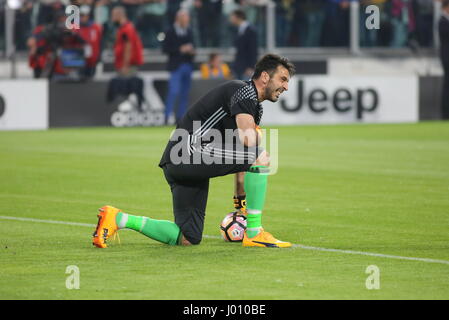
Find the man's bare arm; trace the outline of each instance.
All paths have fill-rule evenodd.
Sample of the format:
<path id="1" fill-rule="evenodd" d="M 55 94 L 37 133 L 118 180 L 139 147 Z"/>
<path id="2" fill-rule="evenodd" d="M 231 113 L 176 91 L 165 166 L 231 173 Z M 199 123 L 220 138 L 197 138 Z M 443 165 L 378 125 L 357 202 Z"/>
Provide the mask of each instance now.
<path id="1" fill-rule="evenodd" d="M 131 50 L 132 50 L 130 41 L 127 41 L 125 45 L 124 52 L 123 65 L 122 70 L 122 74 L 127 75 L 128 75 L 130 66 L 131 56 Z"/>
<path id="2" fill-rule="evenodd" d="M 261 137 L 257 131 L 253 115 L 241 113 L 236 115 L 236 120 L 239 136 L 241 143 L 248 147 L 256 146 L 260 143 Z"/>

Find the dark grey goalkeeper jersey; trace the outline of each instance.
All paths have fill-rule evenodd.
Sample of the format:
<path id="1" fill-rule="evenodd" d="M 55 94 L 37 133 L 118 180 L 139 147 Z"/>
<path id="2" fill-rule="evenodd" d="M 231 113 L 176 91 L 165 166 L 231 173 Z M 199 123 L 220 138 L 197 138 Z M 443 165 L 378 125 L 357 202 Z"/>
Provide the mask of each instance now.
<path id="1" fill-rule="evenodd" d="M 263 111 L 262 105 L 258 101 L 258 97 L 256 87 L 252 81 L 246 81 L 234 80 L 225 83 L 215 88 L 206 94 L 195 103 L 181 120 L 176 129 L 184 129 L 188 132 L 188 136 L 185 142 L 189 145 L 187 149 L 189 154 L 196 152 L 213 152 L 215 155 L 220 154 L 224 157 L 234 154 L 224 148 L 215 147 L 213 150 L 207 136 L 211 129 L 217 129 L 225 138 L 225 130 L 230 129 L 235 130 L 237 127 L 235 116 L 242 113 L 253 115 L 256 124 L 260 123 Z M 172 163 L 170 160 L 170 152 L 173 146 L 181 140 L 176 141 L 169 141 L 159 164 L 160 168 L 168 163 Z M 258 155 L 250 152 L 244 156 L 247 161 L 254 161 Z"/>

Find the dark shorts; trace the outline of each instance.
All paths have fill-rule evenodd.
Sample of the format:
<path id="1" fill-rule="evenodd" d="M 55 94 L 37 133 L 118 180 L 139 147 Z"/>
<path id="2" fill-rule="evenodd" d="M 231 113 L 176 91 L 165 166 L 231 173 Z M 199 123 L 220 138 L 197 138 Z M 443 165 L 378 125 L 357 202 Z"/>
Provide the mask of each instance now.
<path id="1" fill-rule="evenodd" d="M 205 150 L 211 150 L 211 157 L 222 157 L 221 164 L 213 163 L 209 164 L 203 163 L 193 164 L 166 164 L 162 167 L 166 179 L 171 188 L 173 203 L 173 210 L 175 221 L 185 238 L 192 244 L 197 244 L 201 243 L 204 224 L 208 194 L 210 178 L 241 172 L 246 172 L 264 149 L 258 148 L 248 148 L 248 152 L 256 155 L 247 158 L 245 161 L 234 161 L 234 163 L 230 163 L 228 155 L 232 154 L 232 152 L 225 151 L 226 147 L 222 148 L 213 148 L 213 147 Z M 227 149 L 233 149 L 228 146 Z"/>

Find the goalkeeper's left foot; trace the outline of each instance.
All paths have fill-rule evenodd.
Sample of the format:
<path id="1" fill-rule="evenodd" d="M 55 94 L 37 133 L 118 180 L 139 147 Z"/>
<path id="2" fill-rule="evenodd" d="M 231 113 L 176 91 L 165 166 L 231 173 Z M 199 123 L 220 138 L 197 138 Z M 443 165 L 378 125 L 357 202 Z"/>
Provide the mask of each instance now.
<path id="1" fill-rule="evenodd" d="M 106 248 L 107 246 L 106 242 L 109 237 L 117 233 L 118 227 L 116 221 L 116 217 L 120 210 L 111 206 L 105 206 L 99 209 L 99 210 L 97 227 L 93 235 L 93 245 L 99 248 Z"/>
<path id="2" fill-rule="evenodd" d="M 260 247 L 281 248 L 287 248 L 292 246 L 293 245 L 289 242 L 285 242 L 277 239 L 273 237 L 270 233 L 265 231 L 262 229 L 257 235 L 251 238 L 248 237 L 246 232 L 245 231 L 244 236 L 242 244 L 245 247 Z"/>
<path id="3" fill-rule="evenodd" d="M 246 196 L 234 196 L 233 200 L 234 204 L 234 208 L 238 211 L 237 212 L 246 216 L 247 215 L 246 204 Z"/>

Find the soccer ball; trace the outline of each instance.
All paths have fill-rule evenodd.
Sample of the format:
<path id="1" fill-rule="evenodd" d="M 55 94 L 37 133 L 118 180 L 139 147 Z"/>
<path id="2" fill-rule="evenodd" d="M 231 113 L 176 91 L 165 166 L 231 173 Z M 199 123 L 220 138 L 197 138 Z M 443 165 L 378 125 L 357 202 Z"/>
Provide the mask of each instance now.
<path id="1" fill-rule="evenodd" d="M 220 229 L 222 236 L 225 241 L 234 242 L 241 242 L 243 239 L 245 229 L 246 231 L 247 224 L 246 217 L 243 215 L 237 213 L 239 212 L 232 212 L 227 214 L 221 223 Z"/>

